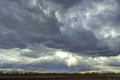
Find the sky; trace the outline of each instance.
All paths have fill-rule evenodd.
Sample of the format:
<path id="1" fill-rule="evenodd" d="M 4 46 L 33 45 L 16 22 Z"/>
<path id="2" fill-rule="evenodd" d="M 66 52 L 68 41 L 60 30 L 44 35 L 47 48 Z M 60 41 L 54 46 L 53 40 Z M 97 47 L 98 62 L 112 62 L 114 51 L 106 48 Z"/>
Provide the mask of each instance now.
<path id="1" fill-rule="evenodd" d="M 50 72 L 81 72 L 88 71 L 105 72 L 109 72 L 113 71 L 116 72 L 120 72 L 120 0 L 0 0 L 0 71 L 11 71 L 15 70 L 20 71 L 27 71 Z"/>

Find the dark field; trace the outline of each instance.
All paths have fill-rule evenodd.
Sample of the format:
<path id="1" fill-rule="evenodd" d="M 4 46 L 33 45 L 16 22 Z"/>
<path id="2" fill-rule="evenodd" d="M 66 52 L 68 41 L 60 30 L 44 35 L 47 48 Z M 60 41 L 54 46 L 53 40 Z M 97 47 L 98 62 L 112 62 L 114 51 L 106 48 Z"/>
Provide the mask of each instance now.
<path id="1" fill-rule="evenodd" d="M 120 74 L 103 74 L 91 73 L 93 74 L 89 73 L 91 74 L 86 73 L 88 74 L 73 73 L 26 73 L 12 74 L 14 73 L 10 74 L 12 73 L 8 73 L 6 74 L 1 74 L 0 76 L 0 80 L 120 80 Z"/>

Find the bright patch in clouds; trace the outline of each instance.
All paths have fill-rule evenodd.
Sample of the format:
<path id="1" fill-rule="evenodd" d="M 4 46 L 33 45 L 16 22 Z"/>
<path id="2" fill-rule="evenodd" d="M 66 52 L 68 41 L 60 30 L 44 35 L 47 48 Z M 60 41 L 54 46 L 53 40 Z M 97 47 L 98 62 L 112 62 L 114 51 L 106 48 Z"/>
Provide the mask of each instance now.
<path id="1" fill-rule="evenodd" d="M 64 51 L 58 49 L 54 49 L 48 48 L 42 45 L 38 45 L 34 44 L 36 45 L 31 45 L 29 46 L 25 49 L 16 49 L 18 48 L 14 49 L 15 48 L 7 50 L 3 49 L 0 49 L 1 54 L 0 55 L 1 56 L 2 56 L 0 59 L 0 65 L 3 66 L 5 65 L 3 64 L 10 64 L 15 65 L 16 63 L 16 67 L 15 68 L 13 67 L 14 68 L 7 67 L 6 70 L 14 70 L 21 69 L 23 71 L 29 71 L 29 68 L 33 70 L 39 70 L 43 69 L 47 70 L 48 69 L 43 67 L 48 66 L 48 64 L 54 68 L 54 66 L 56 66 L 57 65 L 59 66 L 57 67 L 58 69 L 62 67 L 66 67 L 67 65 L 66 71 L 68 67 L 69 70 L 76 70 L 77 68 L 77 71 L 82 71 L 81 68 L 83 68 L 89 65 L 90 66 L 92 66 L 91 69 L 87 70 L 88 71 L 94 70 L 100 72 L 100 71 L 104 71 L 108 70 L 108 71 L 112 70 L 117 71 L 115 67 L 111 67 L 105 64 L 110 62 L 107 62 L 113 59 L 119 60 L 119 58 L 120 56 L 112 57 L 98 57 L 94 58 L 90 57 L 83 57 L 79 55 L 79 56 L 75 54 L 70 52 Z M 34 51 L 34 54 L 39 53 L 39 57 L 35 58 L 31 58 L 28 56 L 27 55 L 25 56 L 22 54 L 27 54 L 32 55 L 33 53 Z M 50 63 L 50 65 L 49 63 L 44 65 L 45 66 L 42 66 L 44 62 L 45 64 L 46 62 L 50 62 Z M 41 49 L 42 47 L 43 51 L 41 52 L 38 50 Z M 55 64 L 54 65 L 52 64 L 51 63 L 54 63 L 55 61 Z M 4 68 L 1 68 L 1 70 L 4 70 Z M 65 64 L 63 65 L 58 65 L 59 64 Z M 45 50 L 49 51 L 48 52 L 44 51 Z M 36 67 L 39 65 L 40 65 L 40 67 Z M 23 68 L 19 66 L 24 66 Z M 109 67 L 111 69 L 106 69 Z M 37 47 L 37 49 L 35 48 L 33 47 Z M 53 53 L 48 53 L 51 52 Z M 29 66 L 32 65 L 31 67 Z M 26 66 L 27 68 L 24 67 Z M 17 67 L 19 68 L 16 68 Z"/>
<path id="2" fill-rule="evenodd" d="M 63 59 L 68 57 L 69 53 L 68 52 L 58 51 L 57 51 L 55 55 Z"/>
<path id="3" fill-rule="evenodd" d="M 79 56 L 73 54 L 68 52 L 61 51 L 57 51 L 55 55 L 56 56 L 60 57 L 61 59 L 65 59 L 64 60 L 69 67 L 72 66 L 76 66 L 77 62 L 78 62 Z"/>
<path id="4" fill-rule="evenodd" d="M 120 36 L 120 33 L 116 30 L 113 28 L 106 27 L 100 32 L 104 37 L 105 38 L 115 38 L 119 36 Z"/>
<path id="5" fill-rule="evenodd" d="M 76 66 L 76 65 L 78 61 L 76 57 L 77 56 L 72 56 L 72 54 L 68 56 L 68 59 L 66 59 L 67 64 L 69 67 L 72 66 Z"/>

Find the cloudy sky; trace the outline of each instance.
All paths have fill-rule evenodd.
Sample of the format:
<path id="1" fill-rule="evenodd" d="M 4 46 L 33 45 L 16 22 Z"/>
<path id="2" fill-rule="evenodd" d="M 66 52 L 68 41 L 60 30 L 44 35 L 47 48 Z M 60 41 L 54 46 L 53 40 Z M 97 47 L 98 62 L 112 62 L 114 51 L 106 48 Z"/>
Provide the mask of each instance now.
<path id="1" fill-rule="evenodd" d="M 112 71 L 119 72 L 120 70 L 120 0 L 0 0 L 0 70 L 7 71 L 17 70 L 20 71 L 29 71 L 52 72 L 78 72 L 89 71 L 106 72 Z"/>

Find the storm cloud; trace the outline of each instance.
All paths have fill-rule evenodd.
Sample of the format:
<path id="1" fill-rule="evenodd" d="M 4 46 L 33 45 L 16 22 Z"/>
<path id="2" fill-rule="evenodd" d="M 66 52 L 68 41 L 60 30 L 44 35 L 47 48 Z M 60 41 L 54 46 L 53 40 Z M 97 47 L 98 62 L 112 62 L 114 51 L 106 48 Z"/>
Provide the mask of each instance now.
<path id="1" fill-rule="evenodd" d="M 62 0 L 7 0 L 0 0 L 0 56 L 1 54 L 0 62 L 1 60 L 0 67 L 4 68 L 4 67 L 10 65 L 6 68 L 9 69 L 13 67 L 17 67 L 20 69 L 28 70 L 24 67 L 27 66 L 36 67 L 37 70 L 44 68 L 45 71 L 48 71 L 53 67 L 53 71 L 61 71 L 59 70 L 68 71 L 74 71 L 95 70 L 105 70 L 101 67 L 105 65 L 106 65 L 106 70 L 107 66 L 111 66 L 111 69 L 107 71 L 114 70 L 112 69 L 116 70 L 117 69 L 113 66 L 118 66 L 119 68 L 119 61 L 118 57 L 120 53 L 120 13 L 119 8 L 120 10 L 120 4 L 119 0 Z M 98 59 L 103 59 L 105 60 L 101 63 L 97 63 L 89 64 L 88 65 L 89 61 L 85 61 L 86 58 L 92 62 L 97 61 L 96 59 L 98 56 Z M 69 68 L 70 66 L 75 68 L 73 70 Z M 56 64 L 55 60 L 56 61 L 60 62 Z M 17 62 L 18 62 L 22 63 L 18 65 Z M 94 65 L 97 67 L 92 67 L 92 65 Z M 117 61 L 115 64 L 116 59 L 117 57 Z M 10 61 L 9 65 L 8 63 L 8 61 Z M 55 65 L 54 68 L 52 65 Z M 10 64 L 14 64 L 14 66 L 12 65 Z M 95 65 L 99 64 L 99 66 Z M 80 65 L 84 65 L 84 67 L 82 66 Z M 59 56 L 62 55 L 64 56 Z M 110 58 L 113 57 L 115 58 Z"/>

